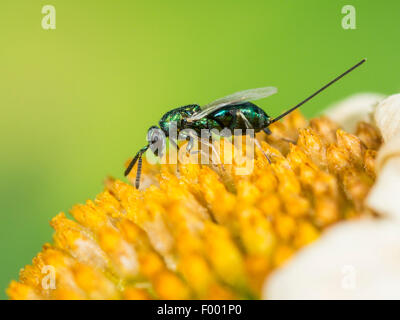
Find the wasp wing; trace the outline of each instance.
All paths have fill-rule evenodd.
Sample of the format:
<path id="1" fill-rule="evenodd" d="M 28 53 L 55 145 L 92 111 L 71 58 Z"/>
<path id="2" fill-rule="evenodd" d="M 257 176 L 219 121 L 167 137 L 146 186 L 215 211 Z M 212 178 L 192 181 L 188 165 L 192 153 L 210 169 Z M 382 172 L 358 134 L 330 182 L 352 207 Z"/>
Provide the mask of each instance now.
<path id="1" fill-rule="evenodd" d="M 223 107 L 229 105 L 236 105 L 242 102 L 249 101 L 259 100 L 260 99 L 265 98 L 277 92 L 277 88 L 273 87 L 263 87 L 261 88 L 251 89 L 238 92 L 216 100 L 202 107 L 202 110 L 194 114 L 186 120 L 190 121 L 194 121 L 198 120 Z"/>

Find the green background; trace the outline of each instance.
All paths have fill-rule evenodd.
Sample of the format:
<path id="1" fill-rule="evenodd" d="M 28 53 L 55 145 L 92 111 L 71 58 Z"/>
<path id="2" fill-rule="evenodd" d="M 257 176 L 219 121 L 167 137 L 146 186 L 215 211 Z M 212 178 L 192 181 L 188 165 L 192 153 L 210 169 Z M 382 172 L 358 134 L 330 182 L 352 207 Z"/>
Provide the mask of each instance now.
<path id="1" fill-rule="evenodd" d="M 291 106 L 365 56 L 369 62 L 302 108 L 307 117 L 315 114 L 329 104 L 354 93 L 369 92 L 396 93 L 400 88 L 399 59 L 400 1 L 320 1 L 277 0 L 251 1 L 142 1 L 2 0 L 0 6 L 0 144 L 1 148 L 0 167 L 0 260 L 0 277 L 1 299 L 6 297 L 4 290 L 11 279 L 16 279 L 20 268 L 29 263 L 43 243 L 50 240 L 52 231 L 48 224 L 49 219 L 60 211 L 67 211 L 72 205 L 93 197 L 102 190 L 103 177 L 110 175 L 122 178 L 123 163 L 144 144 L 147 127 L 157 123 L 163 112 L 180 105 L 194 103 L 204 104 L 232 92 L 250 88 L 273 85 L 279 88 L 279 94 L 258 103 L 273 116 Z M 357 11 L 357 30 L 344 30 L 341 26 L 341 7 L 346 4 L 353 4 Z M 53 4 L 57 11 L 57 30 L 41 29 L 42 5 Z"/>

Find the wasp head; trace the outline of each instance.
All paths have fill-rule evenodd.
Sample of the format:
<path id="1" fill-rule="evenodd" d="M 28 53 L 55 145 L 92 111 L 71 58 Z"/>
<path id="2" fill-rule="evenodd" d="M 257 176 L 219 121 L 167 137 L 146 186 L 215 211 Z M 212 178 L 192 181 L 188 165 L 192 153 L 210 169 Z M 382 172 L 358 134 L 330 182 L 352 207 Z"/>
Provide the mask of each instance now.
<path id="1" fill-rule="evenodd" d="M 166 136 L 164 132 L 158 127 L 157 126 L 154 126 L 150 127 L 147 133 L 147 142 L 148 140 L 150 150 L 158 157 L 162 157 L 165 151 L 166 147 Z"/>

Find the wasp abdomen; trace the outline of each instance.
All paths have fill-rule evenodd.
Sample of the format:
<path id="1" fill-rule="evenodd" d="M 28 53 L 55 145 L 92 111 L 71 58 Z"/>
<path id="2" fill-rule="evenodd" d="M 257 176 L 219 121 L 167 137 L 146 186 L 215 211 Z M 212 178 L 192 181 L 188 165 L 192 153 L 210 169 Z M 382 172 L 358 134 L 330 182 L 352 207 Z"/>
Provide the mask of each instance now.
<path id="1" fill-rule="evenodd" d="M 260 131 L 268 126 L 270 122 L 270 117 L 260 108 L 254 104 L 249 102 L 240 104 L 223 107 L 212 113 L 207 118 L 217 121 L 221 127 L 231 129 L 229 130 L 239 129 L 244 130 L 249 129 L 253 129 L 256 131 Z"/>

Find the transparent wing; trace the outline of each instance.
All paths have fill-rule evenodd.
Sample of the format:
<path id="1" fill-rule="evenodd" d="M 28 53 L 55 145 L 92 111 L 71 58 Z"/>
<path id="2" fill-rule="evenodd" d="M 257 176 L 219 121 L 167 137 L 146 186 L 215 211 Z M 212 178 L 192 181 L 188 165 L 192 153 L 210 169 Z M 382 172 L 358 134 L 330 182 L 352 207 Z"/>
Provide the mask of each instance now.
<path id="1" fill-rule="evenodd" d="M 221 108 L 228 105 L 235 105 L 241 103 L 241 102 L 258 100 L 269 96 L 277 92 L 277 88 L 273 87 L 265 87 L 259 88 L 246 90 L 235 93 L 219 99 L 212 102 L 202 107 L 202 110 L 196 113 L 189 118 L 188 117 L 188 121 L 196 121 Z"/>

